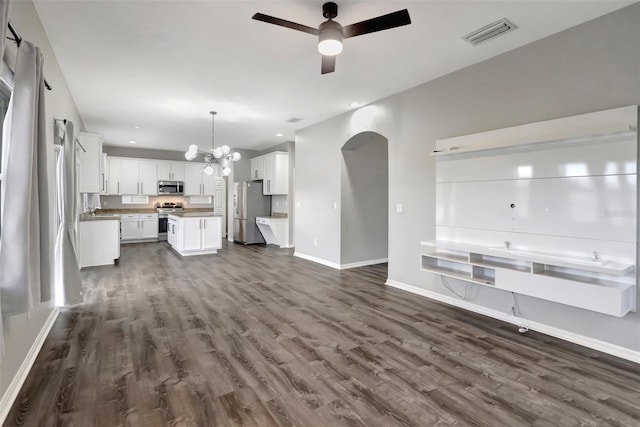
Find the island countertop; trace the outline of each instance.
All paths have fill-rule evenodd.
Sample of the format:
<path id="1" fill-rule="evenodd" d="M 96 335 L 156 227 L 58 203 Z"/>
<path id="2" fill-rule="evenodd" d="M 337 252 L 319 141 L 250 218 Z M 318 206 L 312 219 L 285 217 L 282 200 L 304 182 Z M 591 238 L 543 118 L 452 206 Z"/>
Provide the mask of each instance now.
<path id="1" fill-rule="evenodd" d="M 213 212 L 208 212 L 204 211 L 206 212 L 173 212 L 168 215 L 180 218 L 199 218 L 218 217 L 222 218 L 224 216 L 222 215 L 216 214 Z"/>

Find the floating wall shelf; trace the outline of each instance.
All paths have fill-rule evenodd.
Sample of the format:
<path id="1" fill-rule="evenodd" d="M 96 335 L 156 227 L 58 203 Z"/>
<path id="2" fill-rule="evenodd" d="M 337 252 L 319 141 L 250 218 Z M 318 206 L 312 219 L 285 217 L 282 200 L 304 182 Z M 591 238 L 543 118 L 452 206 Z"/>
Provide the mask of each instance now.
<path id="1" fill-rule="evenodd" d="M 426 250 L 421 256 L 421 269 L 440 275 L 535 297 L 610 315 L 620 317 L 636 309 L 635 265 L 611 261 L 599 263 L 595 261 L 590 264 L 588 259 L 569 258 L 562 255 L 548 254 L 515 250 L 496 251 L 497 247 L 492 247 L 445 241 L 426 241 L 420 243 Z"/>

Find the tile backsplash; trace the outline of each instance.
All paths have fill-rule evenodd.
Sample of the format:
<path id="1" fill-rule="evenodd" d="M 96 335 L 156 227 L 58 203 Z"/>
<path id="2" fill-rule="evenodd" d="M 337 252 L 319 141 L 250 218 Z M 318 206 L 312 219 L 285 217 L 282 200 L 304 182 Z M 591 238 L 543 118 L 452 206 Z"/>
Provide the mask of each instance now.
<path id="1" fill-rule="evenodd" d="M 156 207 L 156 204 L 169 202 L 176 203 L 182 203 L 185 208 L 205 208 L 209 207 L 213 208 L 213 197 L 211 197 L 212 202 L 207 204 L 197 203 L 190 203 L 190 197 L 176 196 L 149 196 L 149 203 L 145 204 L 123 204 L 121 196 L 100 196 L 101 202 L 101 207 L 104 209 L 115 209 L 138 208 L 152 208 Z"/>

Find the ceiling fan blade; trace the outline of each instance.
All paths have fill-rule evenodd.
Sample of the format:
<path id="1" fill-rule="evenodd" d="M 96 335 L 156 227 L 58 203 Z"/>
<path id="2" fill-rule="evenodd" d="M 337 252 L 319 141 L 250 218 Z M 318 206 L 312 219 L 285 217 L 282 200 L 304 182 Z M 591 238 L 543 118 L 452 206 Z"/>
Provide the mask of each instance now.
<path id="1" fill-rule="evenodd" d="M 380 31 L 394 28 L 410 24 L 411 20 L 407 9 L 405 9 L 374 18 L 349 25 L 343 27 L 343 38 L 348 38 Z"/>
<path id="2" fill-rule="evenodd" d="M 332 56 L 324 55 L 322 57 L 321 74 L 325 74 L 334 72 L 335 70 L 336 56 Z"/>
<path id="3" fill-rule="evenodd" d="M 252 19 L 276 25 L 296 30 L 314 35 L 319 35 L 319 30 L 315 28 L 271 16 L 260 13 L 257 13 L 252 16 Z"/>

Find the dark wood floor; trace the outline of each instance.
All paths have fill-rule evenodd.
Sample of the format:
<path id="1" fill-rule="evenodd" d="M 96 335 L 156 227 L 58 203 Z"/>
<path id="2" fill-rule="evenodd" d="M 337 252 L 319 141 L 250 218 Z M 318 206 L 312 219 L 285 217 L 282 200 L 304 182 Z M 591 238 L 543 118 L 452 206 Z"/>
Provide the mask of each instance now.
<path id="1" fill-rule="evenodd" d="M 533 332 L 522 335 L 509 325 L 384 286 L 387 265 L 338 271 L 292 257 L 289 251 L 256 246 L 248 247 L 230 244 L 217 255 L 185 258 L 173 254 L 163 243 L 123 245 L 120 265 L 84 270 L 85 304 L 60 314 L 4 426 L 293 426 L 432 426 L 439 425 L 504 426 L 640 426 L 640 366 Z"/>

